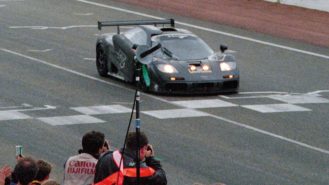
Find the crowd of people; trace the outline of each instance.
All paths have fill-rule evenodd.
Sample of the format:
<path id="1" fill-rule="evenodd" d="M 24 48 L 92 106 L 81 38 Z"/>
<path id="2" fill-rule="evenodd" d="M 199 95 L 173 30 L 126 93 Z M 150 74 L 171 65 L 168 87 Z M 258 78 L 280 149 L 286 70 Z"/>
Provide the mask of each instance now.
<path id="1" fill-rule="evenodd" d="M 83 135 L 82 140 L 82 147 L 77 154 L 72 156 L 67 159 L 64 165 L 63 179 L 59 181 L 50 178 L 52 167 L 50 163 L 44 160 L 36 160 L 31 157 L 17 156 L 17 163 L 13 170 L 10 166 L 5 165 L 0 168 L 0 185 L 84 185 L 133 185 L 137 184 L 144 185 L 166 185 L 167 181 L 165 172 L 162 168 L 160 161 L 155 158 L 155 153 L 153 147 L 149 142 L 147 136 L 142 132 L 139 133 L 133 132 L 128 133 L 126 140 L 125 147 L 114 151 L 110 150 L 110 144 L 103 133 L 96 131 L 90 131 Z"/>
<path id="2" fill-rule="evenodd" d="M 17 159 L 17 163 L 13 171 L 10 166 L 6 165 L 1 168 L 0 171 L 0 185 L 60 185 L 54 180 L 49 178 L 50 173 L 52 168 L 50 164 L 46 161 L 42 160 L 37 160 L 37 161 L 31 157 L 18 157 Z"/>

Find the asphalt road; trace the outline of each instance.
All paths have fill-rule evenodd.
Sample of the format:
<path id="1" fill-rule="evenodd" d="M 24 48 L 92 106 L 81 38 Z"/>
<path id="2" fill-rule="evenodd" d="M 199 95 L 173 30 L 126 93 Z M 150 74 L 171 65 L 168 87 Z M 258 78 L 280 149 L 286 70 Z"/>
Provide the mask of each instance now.
<path id="1" fill-rule="evenodd" d="M 328 77 L 329 69 L 329 48 L 318 47 L 229 27 L 129 6 L 110 1 L 98 0 L 96 5 L 93 1 L 73 0 L 69 1 L 61 0 L 1 0 L 0 5 L 0 99 L 0 165 L 7 164 L 14 165 L 15 144 L 24 145 L 24 155 L 49 160 L 54 166 L 52 177 L 61 181 L 64 161 L 70 156 L 76 154 L 79 148 L 82 135 L 87 131 L 96 130 L 104 132 L 115 148 L 121 146 L 128 123 L 134 96 L 134 88 L 115 79 L 99 77 L 95 67 L 95 43 L 97 34 L 116 31 L 110 28 L 100 32 L 96 29 L 97 20 L 114 20 L 162 18 L 174 17 L 178 21 L 177 27 L 186 28 L 199 35 L 214 48 L 218 48 L 220 43 L 227 44 L 232 52 L 236 52 L 241 74 L 240 94 L 231 95 L 205 96 L 156 96 L 142 93 L 141 112 L 142 130 L 147 133 L 167 173 L 168 183 L 172 185 L 191 184 L 214 184 L 220 182 L 230 185 L 278 185 L 295 185 L 306 184 L 327 185 L 329 181 L 329 85 Z M 87 108 L 100 111 L 95 113 L 87 113 L 83 111 Z"/>

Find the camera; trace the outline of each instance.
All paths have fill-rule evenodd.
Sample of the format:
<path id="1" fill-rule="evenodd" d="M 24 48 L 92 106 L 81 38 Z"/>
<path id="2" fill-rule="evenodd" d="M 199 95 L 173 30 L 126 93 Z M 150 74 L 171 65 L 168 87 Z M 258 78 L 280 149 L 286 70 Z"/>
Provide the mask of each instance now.
<path id="1" fill-rule="evenodd" d="M 17 156 L 22 157 L 23 151 L 23 146 L 21 145 L 16 145 L 16 158 Z"/>

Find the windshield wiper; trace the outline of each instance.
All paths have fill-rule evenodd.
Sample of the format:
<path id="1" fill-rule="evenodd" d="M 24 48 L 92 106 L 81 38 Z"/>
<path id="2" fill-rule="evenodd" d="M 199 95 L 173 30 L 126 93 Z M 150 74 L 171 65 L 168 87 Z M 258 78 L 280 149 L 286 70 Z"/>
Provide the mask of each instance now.
<path id="1" fill-rule="evenodd" d="M 174 56 L 174 55 L 170 50 L 165 47 L 161 47 L 162 52 L 171 58 L 176 59 L 177 61 L 178 57 Z"/>

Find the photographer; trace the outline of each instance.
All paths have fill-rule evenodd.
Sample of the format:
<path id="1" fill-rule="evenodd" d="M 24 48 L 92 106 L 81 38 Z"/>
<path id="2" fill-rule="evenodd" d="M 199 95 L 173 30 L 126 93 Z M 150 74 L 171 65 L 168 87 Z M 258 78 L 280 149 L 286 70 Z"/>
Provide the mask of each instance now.
<path id="1" fill-rule="evenodd" d="M 113 152 L 108 152 L 103 155 L 99 160 L 96 166 L 96 172 L 94 181 L 95 185 L 105 185 L 109 184 L 122 185 L 131 185 L 136 184 L 137 177 L 136 173 L 137 151 L 140 155 L 140 184 L 145 185 L 166 185 L 167 183 L 165 172 L 162 168 L 160 162 L 154 159 L 154 151 L 152 147 L 148 142 L 147 136 L 141 131 L 139 139 L 140 147 L 141 148 L 137 148 L 136 132 L 130 132 L 127 137 L 126 146 L 127 147 L 122 155 L 122 150 L 117 150 Z"/>
<path id="2" fill-rule="evenodd" d="M 64 168 L 64 174 L 63 185 L 88 185 L 92 184 L 94 177 L 95 171 L 95 167 L 98 159 L 101 154 L 105 141 L 105 137 L 103 133 L 95 131 L 90 131 L 85 134 L 82 139 L 82 150 L 80 150 L 78 155 L 71 156 L 66 162 Z"/>

